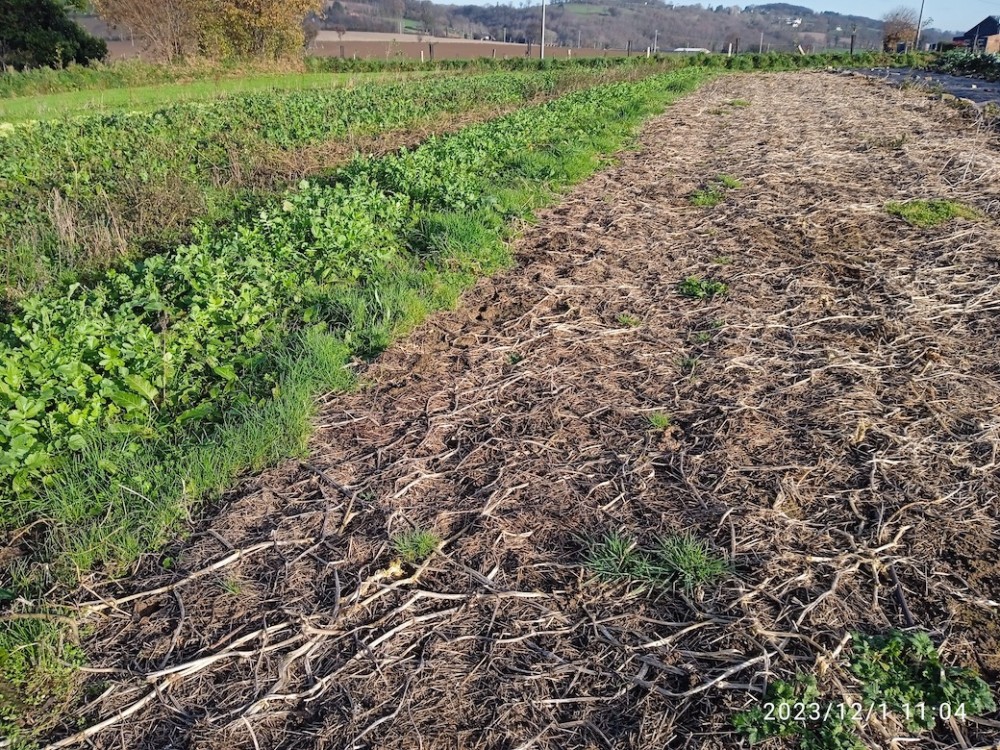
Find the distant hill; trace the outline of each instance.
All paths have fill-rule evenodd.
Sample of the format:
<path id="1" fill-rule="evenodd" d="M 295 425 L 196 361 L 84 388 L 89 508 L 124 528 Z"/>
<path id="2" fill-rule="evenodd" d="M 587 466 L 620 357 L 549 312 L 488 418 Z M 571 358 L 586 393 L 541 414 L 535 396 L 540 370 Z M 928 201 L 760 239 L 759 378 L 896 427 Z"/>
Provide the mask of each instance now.
<path id="1" fill-rule="evenodd" d="M 665 51 L 679 47 L 698 47 L 725 52 L 730 44 L 742 50 L 796 50 L 800 45 L 807 51 L 848 50 L 853 31 L 858 49 L 880 48 L 882 35 L 881 20 L 829 11 L 819 13 L 795 4 L 773 3 L 746 6 L 720 5 L 711 10 L 701 5 L 685 5 L 659 0 L 561 0 L 549 3 L 546 12 L 546 41 L 547 45 L 623 48 L 630 42 L 636 51 L 653 46 Z M 425 0 L 364 0 L 348 2 L 337 1 L 329 4 L 322 20 L 324 27 L 366 31 L 384 31 L 417 34 L 424 33 L 474 39 L 484 38 L 537 43 L 540 36 L 540 5 L 527 5 L 538 0 L 518 0 L 519 5 L 438 5 Z M 948 41 L 954 33 L 931 28 L 922 35 L 925 42 Z"/>

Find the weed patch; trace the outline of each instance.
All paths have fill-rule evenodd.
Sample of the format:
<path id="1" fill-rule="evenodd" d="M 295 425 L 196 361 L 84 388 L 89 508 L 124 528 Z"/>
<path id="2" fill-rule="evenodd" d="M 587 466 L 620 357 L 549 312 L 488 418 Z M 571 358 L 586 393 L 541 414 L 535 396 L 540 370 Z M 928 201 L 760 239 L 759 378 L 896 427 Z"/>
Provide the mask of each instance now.
<path id="1" fill-rule="evenodd" d="M 720 174 L 693 193 L 689 198 L 692 205 L 699 207 L 713 207 L 721 203 L 725 198 L 727 191 L 738 189 L 742 187 L 742 183 L 732 175 Z"/>
<path id="2" fill-rule="evenodd" d="M 437 548 L 441 542 L 441 538 L 431 531 L 418 529 L 395 536 L 391 541 L 392 548 L 400 557 L 403 561 L 412 565 L 420 563 L 427 559 Z"/>
<path id="3" fill-rule="evenodd" d="M 670 415 L 663 412 L 653 412 L 652 414 L 648 415 L 647 420 L 652 429 L 658 431 L 663 431 L 670 427 L 672 423 L 672 419 Z"/>
<path id="4" fill-rule="evenodd" d="M 623 313 L 618 315 L 616 319 L 619 325 L 628 328 L 634 328 L 640 326 L 642 322 L 641 318 L 627 313 Z"/>
<path id="5" fill-rule="evenodd" d="M 956 218 L 975 219 L 981 218 L 979 212 L 972 208 L 953 201 L 935 200 L 937 201 L 915 200 L 906 202 L 891 202 L 886 204 L 885 209 L 889 214 L 900 218 L 912 225 L 923 228 L 932 228 Z"/>
<path id="6" fill-rule="evenodd" d="M 624 581 L 658 590 L 680 588 L 689 593 L 697 589 L 719 582 L 731 573 L 731 567 L 726 560 L 711 550 L 706 542 L 686 533 L 660 537 L 652 549 L 644 549 L 630 536 L 614 531 L 608 533 L 590 545 L 584 563 L 597 577 L 609 581 Z"/>
<path id="7" fill-rule="evenodd" d="M 729 290 L 728 285 L 718 280 L 712 279 L 705 279 L 695 276 L 689 276 L 678 284 L 678 293 L 685 297 L 702 300 L 709 299 L 719 296 L 725 296 Z"/>
<path id="8" fill-rule="evenodd" d="M 853 703 L 844 703 L 841 695 L 833 699 L 823 695 L 814 676 L 799 673 L 793 682 L 775 681 L 769 687 L 763 704 L 735 716 L 733 725 L 753 743 L 772 737 L 792 738 L 802 750 L 859 750 L 867 746 L 858 732 L 868 717 L 873 716 L 885 721 L 890 715 L 912 734 L 933 729 L 939 720 L 963 720 L 996 710 L 996 705 L 988 685 L 975 673 L 943 664 L 938 650 L 925 632 L 894 632 L 887 635 L 870 636 L 855 634 L 848 669 L 860 684 L 860 699 Z"/>

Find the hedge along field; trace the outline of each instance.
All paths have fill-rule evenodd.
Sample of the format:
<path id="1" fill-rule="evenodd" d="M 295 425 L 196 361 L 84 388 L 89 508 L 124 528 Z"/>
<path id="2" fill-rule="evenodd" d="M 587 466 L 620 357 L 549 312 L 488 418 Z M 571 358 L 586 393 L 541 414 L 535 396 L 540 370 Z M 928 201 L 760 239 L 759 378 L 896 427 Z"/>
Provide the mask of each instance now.
<path id="1" fill-rule="evenodd" d="M 16 612 L 54 611 L 40 603 L 99 563 L 111 574 L 168 539 L 201 499 L 228 486 L 239 472 L 268 464 L 303 449 L 314 395 L 353 386 L 352 357 L 371 357 L 434 309 L 450 306 L 477 277 L 510 264 L 506 243 L 512 220 L 551 200 L 551 190 L 583 179 L 626 142 L 639 122 L 711 75 L 695 68 L 628 83 L 607 84 L 562 97 L 380 159 L 360 158 L 326 179 L 301 183 L 235 229 L 200 225 L 195 242 L 115 272 L 92 288 L 74 287 L 62 298 L 33 297 L 2 331 L 0 391 L 3 478 L 0 487 L 0 517 L 7 532 L 32 525 L 29 549 L 15 551 L 0 580 L 0 599 L 18 597 Z M 14 689 L 0 692 L 0 733 L 29 738 L 53 726 L 75 680 L 70 666 L 82 657 L 54 619 L 0 621 L 0 674 Z"/>
<path id="2" fill-rule="evenodd" d="M 122 113 L 0 126 L 0 283 L 9 304 L 60 279 L 72 284 L 74 274 L 95 272 L 127 258 L 156 252 L 185 240 L 193 218 L 229 221 L 253 191 L 269 193 L 286 185 L 275 184 L 267 165 L 285 164 L 299 149 L 352 136 L 384 132 L 438 119 L 442 114 L 509 106 L 599 82 L 603 74 L 567 67 L 559 70 L 443 77 L 353 88 L 239 95 L 211 103 L 180 104 L 148 113 Z"/>

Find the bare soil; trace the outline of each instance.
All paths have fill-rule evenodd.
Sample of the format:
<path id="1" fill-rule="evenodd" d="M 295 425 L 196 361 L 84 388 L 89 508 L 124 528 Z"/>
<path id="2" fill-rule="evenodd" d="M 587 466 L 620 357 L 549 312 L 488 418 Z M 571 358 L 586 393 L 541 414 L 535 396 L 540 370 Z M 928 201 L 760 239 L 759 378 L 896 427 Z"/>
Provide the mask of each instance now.
<path id="1" fill-rule="evenodd" d="M 880 632 L 913 624 L 933 632 L 948 661 L 976 668 L 995 686 L 1000 676 L 1000 546 L 997 460 L 1000 443 L 1000 229 L 1000 150 L 995 133 L 928 97 L 853 78 L 807 73 L 722 77 L 649 123 L 637 147 L 538 217 L 517 243 L 518 268 L 476 285 L 456 311 L 435 316 L 364 371 L 361 391 L 324 400 L 309 457 L 251 479 L 166 556 L 149 557 L 129 581 L 91 585 L 94 632 L 84 643 L 97 669 L 82 724 L 109 723 L 88 740 L 97 748 L 727 748 L 741 746 L 730 716 L 755 702 L 766 680 L 813 671 L 824 687 L 851 688 L 839 663 L 848 631 Z M 646 543 L 669 531 L 693 531 L 733 562 L 735 574 L 691 595 L 596 582 L 583 565 L 587 540 L 611 529 L 625 530 Z M 979 208 L 984 218 L 919 230 L 885 213 L 887 200 L 951 198 Z M 914 748 L 986 746 L 1000 735 L 1000 716 L 991 716 L 897 746 Z M 433 528 L 446 542 L 419 568 L 396 562 L 389 538 L 412 528 Z M 679 296 L 676 284 L 691 275 L 722 279 L 730 295 L 698 302 Z M 714 208 L 693 207 L 688 196 L 723 173 L 743 183 Z M 871 748 L 896 747 L 901 727 L 877 720 L 863 730 Z M 673 415 L 673 427 L 656 433 L 646 419 L 655 410 Z"/>

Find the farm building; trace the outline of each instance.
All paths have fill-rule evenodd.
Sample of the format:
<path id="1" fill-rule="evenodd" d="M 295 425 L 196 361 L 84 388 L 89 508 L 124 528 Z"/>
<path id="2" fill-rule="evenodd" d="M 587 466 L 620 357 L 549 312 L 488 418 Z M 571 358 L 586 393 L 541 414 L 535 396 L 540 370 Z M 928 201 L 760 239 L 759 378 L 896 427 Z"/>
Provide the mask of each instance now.
<path id="1" fill-rule="evenodd" d="M 965 42 L 963 46 L 988 53 L 1000 53 L 1000 16 L 994 16 L 987 17 L 973 28 L 966 32 L 963 38 Z"/>

